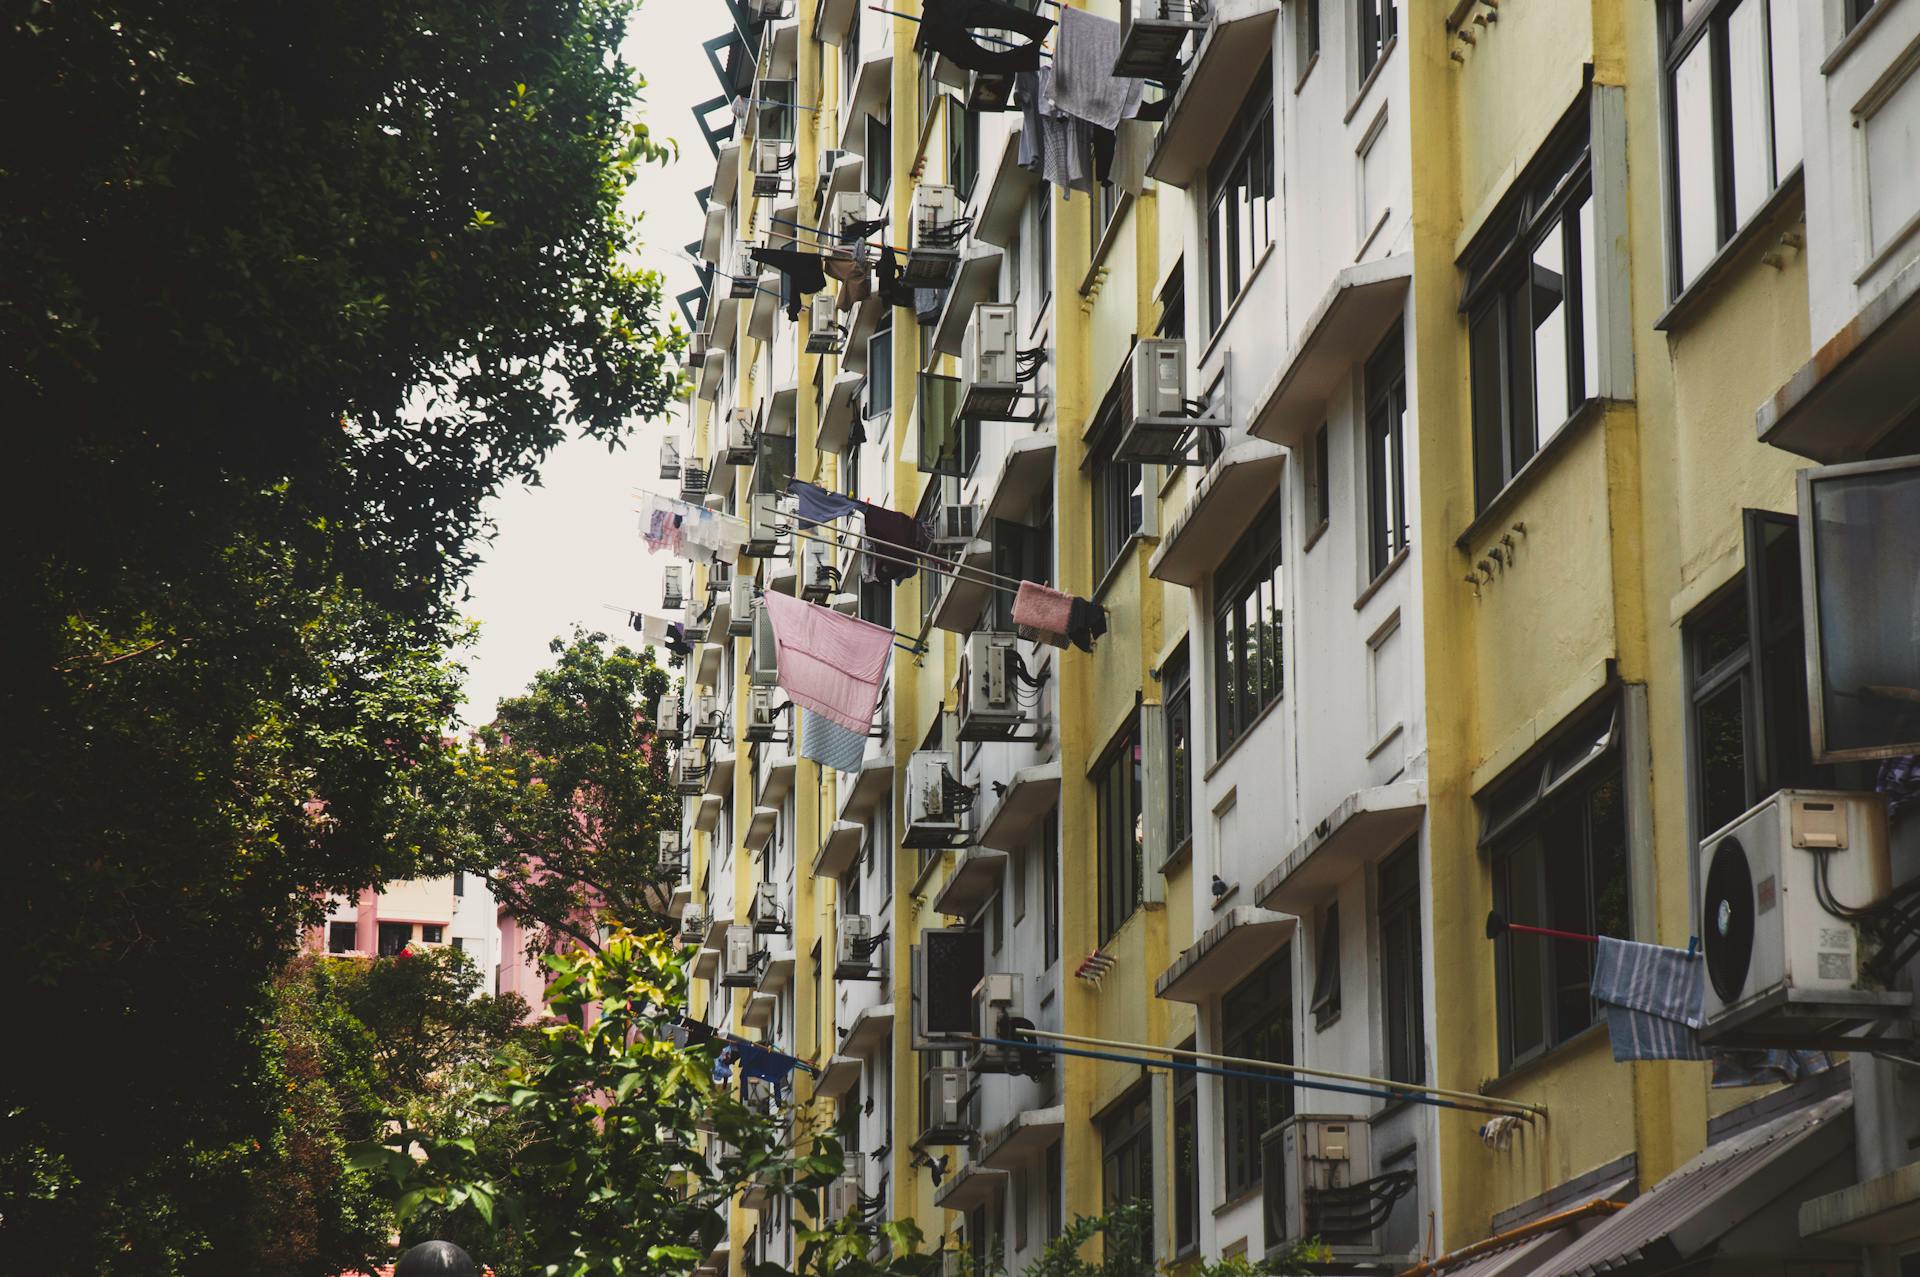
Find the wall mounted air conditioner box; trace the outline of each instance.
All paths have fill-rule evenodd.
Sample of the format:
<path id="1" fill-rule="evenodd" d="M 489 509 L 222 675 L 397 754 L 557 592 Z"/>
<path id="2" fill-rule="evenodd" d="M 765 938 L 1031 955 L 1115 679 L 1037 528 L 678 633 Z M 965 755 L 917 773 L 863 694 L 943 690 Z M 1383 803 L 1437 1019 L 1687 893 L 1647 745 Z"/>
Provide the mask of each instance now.
<path id="1" fill-rule="evenodd" d="M 669 565 L 664 568 L 663 578 L 662 607 L 667 610 L 678 610 L 684 606 L 684 598 L 682 568 L 677 565 Z"/>
<path id="2" fill-rule="evenodd" d="M 903 269 L 903 282 L 916 287 L 941 288 L 950 284 L 958 264 L 961 233 L 958 225 L 960 202 L 954 188 L 946 185 L 921 184 L 914 189 L 911 208 L 911 232 L 908 257 Z"/>
<path id="3" fill-rule="evenodd" d="M 677 792 L 683 796 L 699 796 L 705 791 L 706 769 L 702 761 L 696 756 L 683 755 L 675 764 L 675 785 Z"/>
<path id="4" fill-rule="evenodd" d="M 1023 1017 L 1022 977 L 1016 973 L 986 973 L 973 988 L 971 1023 L 975 1034 L 983 1038 L 1007 1039 L 1011 1028 L 1009 1021 Z M 1004 1046 L 980 1044 L 968 1056 L 969 1065 L 978 1073 L 1016 1073 L 1024 1071 L 1028 1063 L 1039 1061 L 1037 1053 Z"/>
<path id="5" fill-rule="evenodd" d="M 831 181 L 833 173 L 846 152 L 831 148 L 822 148 L 818 154 L 815 178 L 817 186 L 823 187 Z"/>
<path id="6" fill-rule="evenodd" d="M 963 336 L 960 416 L 967 418 L 994 418 L 1011 412 L 1021 392 L 1017 371 L 1017 328 L 1013 303 L 985 302 L 976 304 Z"/>
<path id="7" fill-rule="evenodd" d="M 870 220 L 868 200 L 864 193 L 857 191 L 835 193 L 830 203 L 826 228 L 831 235 L 843 236 L 849 223 Z"/>
<path id="8" fill-rule="evenodd" d="M 764 686 L 749 687 L 748 698 L 748 714 L 745 736 L 746 740 L 753 743 L 768 743 L 775 740 L 777 733 L 777 723 L 772 706 L 772 689 Z"/>
<path id="9" fill-rule="evenodd" d="M 968 110 L 972 112 L 998 112 L 1010 109 L 1013 94 L 1015 78 L 1012 74 L 992 72 L 972 71 L 969 75 L 965 101 Z"/>
<path id="10" fill-rule="evenodd" d="M 695 332 L 689 335 L 688 342 L 683 357 L 684 362 L 690 367 L 701 367 L 709 353 L 710 343 L 708 336 L 705 332 Z"/>
<path id="11" fill-rule="evenodd" d="M 1700 843 L 1697 881 L 1701 892 L 1700 930 L 1706 979 L 1701 1038 L 1716 1045 L 1795 1048 L 1827 1046 L 1837 1030 L 1908 1016 L 1912 995 L 1888 992 L 1865 966 L 1877 952 L 1863 928 L 1823 906 L 1822 897 L 1842 908 L 1861 908 L 1884 900 L 1893 886 L 1885 799 L 1872 793 L 1782 790 Z"/>
<path id="12" fill-rule="evenodd" d="M 976 631 L 968 635 L 959 670 L 959 701 L 956 734 L 961 741 L 1008 740 L 1033 721 L 1018 699 L 1016 672 L 1019 661 L 1016 634 Z"/>
<path id="13" fill-rule="evenodd" d="M 758 277 L 761 268 L 760 264 L 751 258 L 746 247 L 741 247 L 734 257 L 731 269 L 727 272 L 729 297 L 735 300 L 751 300 L 755 295 L 759 286 Z M 725 371 L 722 367 L 720 375 L 724 376 Z"/>
<path id="14" fill-rule="evenodd" d="M 825 604 L 840 583 L 840 573 L 834 561 L 834 547 L 816 541 L 807 543 L 804 558 L 804 571 L 801 583 L 801 596 L 814 604 Z"/>
<path id="15" fill-rule="evenodd" d="M 716 698 L 713 694 L 700 694 L 695 701 L 695 716 L 693 726 L 693 733 L 696 739 L 716 737 L 719 733 L 720 715 Z"/>
<path id="16" fill-rule="evenodd" d="M 810 324 L 805 349 L 809 354 L 827 354 L 838 353 L 844 345 L 845 331 L 840 323 L 837 299 L 833 293 L 822 290 L 810 299 Z"/>
<path id="17" fill-rule="evenodd" d="M 747 637 L 752 633 L 753 619 L 756 604 L 753 580 L 744 576 L 735 576 L 730 583 L 730 605 L 728 635 L 735 637 Z"/>
<path id="18" fill-rule="evenodd" d="M 1186 405 L 1187 391 L 1185 340 L 1156 338 L 1139 340 L 1129 358 L 1126 388 L 1127 399 L 1122 405 L 1121 435 L 1116 444 L 1116 457 L 1143 464 L 1184 461 L 1187 439 L 1195 427 Z"/>
<path id="19" fill-rule="evenodd" d="M 1198 43 L 1207 26 L 1203 0 L 1122 0 L 1120 13 L 1121 47 L 1112 72 L 1116 77 L 1158 80 L 1171 86 L 1177 83 L 1183 70 L 1180 54 L 1189 35 Z"/>
<path id="20" fill-rule="evenodd" d="M 757 973 L 754 958 L 755 949 L 753 929 L 748 925 L 733 924 L 726 929 L 721 964 L 721 985 L 725 987 L 750 987 L 756 983 Z"/>
<path id="21" fill-rule="evenodd" d="M 964 843 L 968 833 L 970 806 L 956 794 L 957 769 L 955 757 L 945 750 L 915 751 L 910 757 L 907 776 L 906 813 L 908 824 L 900 842 L 907 847 L 948 847 Z"/>
<path id="22" fill-rule="evenodd" d="M 683 876 L 685 871 L 684 855 L 677 831 L 664 831 L 657 834 L 657 860 L 663 878 L 677 879 Z"/>
<path id="23" fill-rule="evenodd" d="M 792 166 L 791 151 L 786 143 L 773 140 L 759 140 L 754 143 L 752 162 L 753 177 L 753 194 L 757 197 L 769 197 L 778 195 L 787 187 L 786 177 Z"/>
<path id="24" fill-rule="evenodd" d="M 949 503 L 939 507 L 933 531 L 932 543 L 936 550 L 951 554 L 978 537 L 981 520 L 979 506 L 969 503 Z"/>
<path id="25" fill-rule="evenodd" d="M 704 907 L 697 905 L 688 905 L 680 920 L 679 936 L 682 941 L 697 944 L 703 942 L 710 925 L 710 919 Z"/>
<path id="26" fill-rule="evenodd" d="M 922 1075 L 921 1100 L 922 1130 L 914 1145 L 919 1148 L 969 1144 L 976 1135 L 969 1113 L 973 1084 L 971 1071 L 963 1067 L 942 1066 L 929 1069 Z"/>
<path id="27" fill-rule="evenodd" d="M 678 443 L 670 438 L 662 438 L 659 456 L 660 478 L 664 480 L 678 479 L 681 472 L 681 463 Z"/>
<path id="28" fill-rule="evenodd" d="M 757 935 L 780 934 L 785 928 L 780 905 L 779 885 L 769 881 L 762 881 L 755 884 L 754 894 L 749 915 L 753 933 Z"/>
<path id="29" fill-rule="evenodd" d="M 1378 1225 L 1369 1217 L 1380 1212 L 1362 1193 L 1345 1193 L 1372 1179 L 1371 1128 L 1365 1118 L 1329 1115 L 1295 1115 L 1267 1134 L 1262 1143 L 1262 1187 L 1268 1247 L 1318 1237 L 1339 1260 L 1379 1256 L 1384 1217 Z"/>
<path id="30" fill-rule="evenodd" d="M 771 687 L 777 685 L 779 669 L 777 649 L 770 612 L 763 606 L 755 611 L 749 666 L 749 683 L 754 686 Z"/>
<path id="31" fill-rule="evenodd" d="M 781 534 L 784 529 L 784 522 L 778 508 L 776 494 L 757 492 L 751 495 L 749 504 L 748 539 L 742 551 L 749 557 L 771 558 L 779 555 Z"/>
<path id="32" fill-rule="evenodd" d="M 678 698 L 670 696 L 663 698 L 658 711 L 655 730 L 657 736 L 663 743 L 676 744 L 684 739 L 682 706 Z"/>
<path id="33" fill-rule="evenodd" d="M 839 919 L 837 933 L 834 978 L 838 980 L 865 980 L 878 979 L 880 950 L 874 941 L 872 919 L 865 915 L 848 915 Z"/>
<path id="34" fill-rule="evenodd" d="M 682 499 L 689 502 L 700 502 L 704 500 L 708 485 L 708 471 L 702 458 L 696 457 L 682 464 L 680 495 Z"/>
<path id="35" fill-rule="evenodd" d="M 848 1171 L 837 1177 L 828 1185 L 826 1207 L 827 1214 L 833 1219 L 857 1218 L 862 1212 L 862 1198 L 864 1194 L 859 1171 Z"/>
<path id="36" fill-rule="evenodd" d="M 720 460 L 725 464 L 737 466 L 750 466 L 757 457 L 756 437 L 750 410 L 744 407 L 736 407 L 728 410 L 723 430 L 723 444 L 719 450 Z"/>

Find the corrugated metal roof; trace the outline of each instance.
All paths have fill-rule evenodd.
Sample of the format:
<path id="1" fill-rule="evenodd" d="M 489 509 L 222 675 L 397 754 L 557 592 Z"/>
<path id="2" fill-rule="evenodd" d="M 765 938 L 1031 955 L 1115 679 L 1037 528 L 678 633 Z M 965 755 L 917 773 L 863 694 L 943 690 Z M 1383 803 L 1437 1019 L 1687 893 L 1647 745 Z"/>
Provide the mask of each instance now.
<path id="1" fill-rule="evenodd" d="M 1583 1219 L 1569 1219 L 1562 1227 L 1521 1239 L 1508 1246 L 1477 1256 L 1461 1266 L 1444 1268 L 1447 1277 L 1517 1277 L 1531 1272 L 1559 1254 L 1581 1236 L 1606 1222 L 1608 1216 L 1593 1216 Z M 1624 1179 L 1604 1187 L 1580 1205 L 1585 1206 L 1598 1201 L 1624 1201 L 1632 1194 L 1632 1179 Z"/>
<path id="2" fill-rule="evenodd" d="M 1740 1223 L 1780 1190 L 1760 1196 L 1738 1192 L 1752 1180 L 1790 1177 L 1797 1180 L 1816 1171 L 1818 1165 L 1786 1160 L 1851 1109 L 1851 1091 L 1832 1097 L 1713 1146 L 1536 1270 L 1530 1277 L 1589 1277 L 1634 1265 L 1642 1260 L 1678 1262 L 1700 1252 Z"/>

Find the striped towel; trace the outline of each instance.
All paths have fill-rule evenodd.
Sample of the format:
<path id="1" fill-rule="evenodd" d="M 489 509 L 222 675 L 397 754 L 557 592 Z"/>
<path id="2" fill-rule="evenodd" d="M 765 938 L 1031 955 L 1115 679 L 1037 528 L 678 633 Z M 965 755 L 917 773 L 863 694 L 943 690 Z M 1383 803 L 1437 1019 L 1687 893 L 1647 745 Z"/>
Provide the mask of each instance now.
<path id="1" fill-rule="evenodd" d="M 858 772 L 862 768 L 867 740 L 866 733 L 856 732 L 809 708 L 803 708 L 800 755 L 842 772 Z"/>
<path id="2" fill-rule="evenodd" d="M 1605 1007 L 1615 1061 L 1672 1059 L 1699 1060 L 1709 1058 L 1698 1037 L 1704 999 L 1704 966 L 1700 959 L 1682 950 L 1600 936 L 1597 957 L 1590 988 L 1593 997 Z"/>

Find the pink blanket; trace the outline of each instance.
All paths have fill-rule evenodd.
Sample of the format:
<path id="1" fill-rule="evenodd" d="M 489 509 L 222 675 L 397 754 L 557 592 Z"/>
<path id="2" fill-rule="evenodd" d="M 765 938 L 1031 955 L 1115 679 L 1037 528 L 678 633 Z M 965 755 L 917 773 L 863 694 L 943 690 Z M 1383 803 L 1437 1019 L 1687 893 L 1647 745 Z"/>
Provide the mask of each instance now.
<path id="1" fill-rule="evenodd" d="M 777 649 L 778 683 L 795 702 L 863 735 L 870 729 L 893 636 L 893 631 L 769 589 L 761 598 L 769 613 Z"/>
<path id="2" fill-rule="evenodd" d="M 1015 624 L 1051 634 L 1065 635 L 1069 629 L 1073 596 L 1031 581 L 1022 581 L 1015 599 L 1012 615 Z"/>

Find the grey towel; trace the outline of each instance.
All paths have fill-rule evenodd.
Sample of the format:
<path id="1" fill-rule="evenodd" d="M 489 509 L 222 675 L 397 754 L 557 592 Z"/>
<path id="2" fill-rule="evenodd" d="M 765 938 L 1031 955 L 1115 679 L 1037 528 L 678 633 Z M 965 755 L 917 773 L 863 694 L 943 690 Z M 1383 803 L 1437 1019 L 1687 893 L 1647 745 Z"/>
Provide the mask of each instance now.
<path id="1" fill-rule="evenodd" d="M 1704 967 L 1701 960 L 1685 951 L 1600 936 L 1590 989 L 1593 997 L 1605 1006 L 1615 1061 L 1668 1059 L 1699 1060 L 1709 1058 L 1698 1037 L 1704 999 Z"/>
<path id="2" fill-rule="evenodd" d="M 1065 114 L 1110 131 L 1137 111 L 1144 91 L 1144 80 L 1114 76 L 1113 68 L 1121 50 L 1121 33 L 1119 23 L 1078 8 L 1062 7 L 1053 68 L 1053 93 L 1057 108 Z"/>
<path id="3" fill-rule="evenodd" d="M 862 768 L 867 737 L 804 707 L 802 711 L 800 755 L 842 772 L 857 772 Z"/>
<path id="4" fill-rule="evenodd" d="M 1023 121 L 1019 144 L 1018 164 L 1041 179 L 1064 190 L 1093 190 L 1093 181 L 1090 168 L 1091 130 L 1086 122 L 1058 110 L 1053 97 L 1053 72 L 1044 68 L 1038 72 L 1016 77 L 1016 99 L 1022 107 Z"/>

